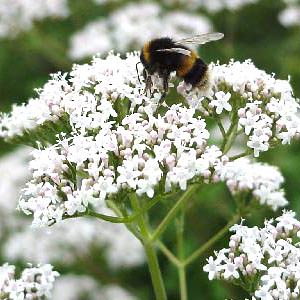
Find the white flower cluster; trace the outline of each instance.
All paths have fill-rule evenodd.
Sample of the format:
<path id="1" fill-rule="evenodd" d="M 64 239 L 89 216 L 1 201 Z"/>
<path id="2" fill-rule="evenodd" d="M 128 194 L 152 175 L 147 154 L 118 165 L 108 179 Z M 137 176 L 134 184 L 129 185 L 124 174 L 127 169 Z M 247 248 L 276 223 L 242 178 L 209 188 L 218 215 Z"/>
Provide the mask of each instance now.
<path id="1" fill-rule="evenodd" d="M 99 283 L 92 278 L 84 275 L 66 275 L 58 278 L 55 284 L 52 295 L 52 300 L 73 300 L 77 299 L 100 300 L 135 300 L 136 298 L 128 292 L 122 288 L 116 285 L 111 285 L 99 286 Z"/>
<path id="2" fill-rule="evenodd" d="M 221 10 L 225 9 L 234 11 L 240 9 L 244 6 L 258 2 L 258 0 L 209 0 L 211 1 L 203 0 L 191 0 L 187 1 L 181 0 L 163 0 L 165 4 L 170 5 L 183 5 L 186 9 L 186 7 L 192 10 L 203 8 L 207 10 L 207 11 L 211 13 L 215 13 Z"/>
<path id="3" fill-rule="evenodd" d="M 42 88 L 37 90 L 38 94 L 38 98 L 30 99 L 28 103 L 19 106 L 13 105 L 11 114 L 3 114 L 0 118 L 0 136 L 7 139 L 20 137 L 44 124 L 51 122 L 56 122 L 66 113 L 73 127 L 84 130 L 100 127 L 102 123 L 107 121 L 111 114 L 116 115 L 112 107 L 113 103 L 118 99 L 128 98 L 133 108 L 145 102 L 148 104 L 148 110 L 156 107 L 154 99 L 142 94 L 141 89 L 144 87 L 139 83 L 136 71 L 135 66 L 139 59 L 137 54 L 128 55 L 127 59 L 122 59 L 118 56 L 111 54 L 105 59 L 95 58 L 91 65 L 75 65 L 71 73 L 69 81 L 66 78 L 68 74 L 64 74 L 58 73 L 51 76 L 51 78 Z M 157 102 L 161 94 L 156 94 Z M 57 133 L 59 129 L 56 126 L 54 129 Z M 95 89 L 94 92 L 87 89 Z M 66 131 L 63 127 L 60 131 Z M 28 137 L 32 136 L 32 131 Z"/>
<path id="4" fill-rule="evenodd" d="M 214 174 L 215 168 L 220 169 L 227 161 L 218 148 L 206 146 L 209 135 L 205 121 L 201 117 L 203 111 L 177 105 L 166 108 L 162 116 L 156 110 L 160 95 L 157 91 L 153 97 L 143 94 L 144 85 L 138 81 L 135 65 L 139 60 L 137 52 L 122 59 L 118 56 L 111 54 L 105 59 L 95 57 L 91 65 L 76 65 L 70 74 L 57 74 L 39 91 L 39 98 L 31 100 L 30 104 L 14 108 L 11 114 L 2 116 L 0 134 L 7 138 L 21 137 L 25 132 L 29 138 L 35 138 L 32 130 L 38 130 L 41 126 L 45 127 L 40 135 L 36 134 L 36 139 L 40 140 L 51 135 L 50 129 L 56 132 L 64 132 L 54 145 L 33 152 L 34 158 L 30 164 L 34 178 L 27 184 L 19 204 L 21 209 L 29 214 L 34 213 L 34 225 L 46 225 L 60 221 L 63 217 L 85 212 L 89 204 L 99 208 L 105 206 L 105 200 L 133 191 L 151 198 L 157 192 L 161 193 L 168 192 L 178 187 L 184 191 L 189 181 L 203 179 L 210 179 Z M 206 99 L 197 95 L 196 89 L 185 94 L 188 103 L 197 108 L 194 104 L 208 103 L 206 113 L 221 114 L 224 110 L 235 114 L 240 126 L 249 138 L 247 145 L 254 149 L 255 156 L 268 149 L 270 141 L 281 140 L 284 144 L 299 133 L 298 103 L 292 95 L 292 91 L 288 81 L 278 80 L 255 67 L 250 61 L 212 66 L 212 90 Z M 272 194 L 273 200 L 259 200 L 275 208 L 286 202 L 282 195 L 275 187 Z M 52 128 L 49 124 L 50 120 L 54 124 Z M 69 129 L 64 131 L 64 123 Z M 57 129 L 60 120 L 62 127 Z"/>
<path id="5" fill-rule="evenodd" d="M 142 94 L 134 67 L 138 59 L 137 55 L 131 55 L 125 60 L 111 54 L 105 59 L 96 58 L 91 65 L 76 66 L 72 72 L 69 81 L 65 81 L 66 75 L 56 76 L 40 92 L 41 97 L 33 100 L 37 107 L 30 106 L 30 123 L 24 125 L 31 129 L 33 124 L 44 124 L 47 118 L 38 113 L 41 107 L 49 107 L 49 119 L 59 118 L 62 114 L 67 114 L 73 130 L 72 136 L 62 136 L 58 144 L 33 152 L 34 158 L 30 164 L 33 174 L 33 178 L 24 190 L 19 205 L 22 210 L 29 214 L 34 212 L 34 225 L 44 225 L 59 221 L 66 215 L 72 216 L 77 213 L 85 212 L 88 205 L 103 206 L 108 196 L 117 196 L 121 191 L 134 190 L 139 195 L 145 194 L 149 197 L 153 197 L 155 191 L 168 192 L 173 186 L 185 190 L 188 182 L 193 179 L 201 178 L 208 179 L 213 175 L 214 167 L 226 161 L 221 158 L 222 154 L 217 147 L 206 147 L 206 142 L 209 137 L 205 122 L 192 108 L 185 108 L 179 105 L 172 105 L 163 116 L 154 114 L 158 98 L 150 98 Z M 11 114 L 2 118 L 3 136 L 9 136 L 10 128 L 20 128 L 14 125 L 20 112 L 15 109 Z M 123 108 L 129 114 L 125 117 L 119 117 Z M 22 112 L 25 116 L 29 106 L 22 106 Z M 117 110 L 118 104 L 122 108 Z"/>
<path id="6" fill-rule="evenodd" d="M 252 299 L 272 300 L 278 299 L 282 300 L 299 299 L 300 293 L 300 250 L 299 245 L 300 231 L 300 223 L 295 217 L 295 212 L 287 211 L 277 218 L 275 225 L 273 220 L 266 221 L 263 228 L 254 227 L 252 228 L 242 225 L 235 225 L 230 229 L 235 233 L 230 237 L 229 248 L 215 253 L 216 259 L 211 256 L 208 260 L 208 264 L 204 267 L 204 271 L 209 273 L 209 279 L 219 279 L 232 281 L 243 286 L 247 290 L 254 296 Z"/>
<path id="7" fill-rule="evenodd" d="M 21 274 L 19 279 L 15 279 L 15 267 L 11 265 L 5 264 L 0 267 L 0 299 L 20 300 L 31 299 L 43 300 L 44 299 L 50 299 L 54 281 L 59 275 L 56 271 L 53 271 L 53 267 L 49 264 L 36 267 L 29 267 L 23 270 Z"/>
<path id="8" fill-rule="evenodd" d="M 114 224 L 107 222 L 95 220 L 91 218 L 83 218 L 76 220 L 70 220 L 53 227 L 45 229 L 40 228 L 33 230 L 30 226 L 30 220 L 16 210 L 20 191 L 30 177 L 30 172 L 28 167 L 28 163 L 30 158 L 30 152 L 28 148 L 21 148 L 8 155 L 3 156 L 0 161 L 0 171 L 2 175 L 0 183 L 0 224 L 1 256 L 8 261 L 29 261 L 33 263 L 55 263 L 60 262 L 63 256 L 65 265 L 73 263 L 79 257 L 85 257 L 92 246 L 96 247 L 104 251 L 108 265 L 113 268 L 125 268 L 139 265 L 144 262 L 144 256 L 141 244 L 125 227 L 123 224 Z M 125 254 L 123 244 L 127 245 L 127 251 Z M 114 238 L 118 235 L 118 239 Z"/>
<path id="9" fill-rule="evenodd" d="M 51 76 L 51 79 L 46 83 L 42 89 L 37 89 L 38 98 L 31 98 L 25 106 L 25 104 L 19 105 L 13 105 L 11 114 L 0 116 L 0 137 L 11 138 L 24 135 L 28 131 L 33 129 L 40 125 L 44 124 L 46 122 L 56 122 L 63 113 L 64 112 L 61 106 L 62 99 L 71 89 L 66 79 L 66 73 L 65 75 L 58 73 Z"/>
<path id="10" fill-rule="evenodd" d="M 281 186 L 285 180 L 282 175 L 276 167 L 260 163 L 253 163 L 249 160 L 245 158 L 241 158 L 223 165 L 219 172 L 220 180 L 225 181 L 228 187 L 233 194 L 241 192 L 251 192 L 252 196 L 258 200 L 261 205 L 267 205 L 271 207 L 275 210 L 288 204 Z"/>
<path id="11" fill-rule="evenodd" d="M 80 31 L 74 34 L 71 38 L 71 43 L 69 52 L 69 56 L 73 59 L 80 59 L 85 57 L 89 57 L 98 53 L 106 53 L 112 49 L 116 51 L 124 52 L 133 49 L 140 49 L 145 42 L 153 38 L 161 36 L 170 36 L 174 38 L 182 38 L 188 36 L 211 31 L 212 27 L 210 22 L 206 17 L 180 11 L 176 11 L 164 13 L 158 3 L 131 3 L 124 7 L 119 8 L 106 18 L 91 22 L 84 28 Z"/>
<path id="12" fill-rule="evenodd" d="M 139 196 L 145 194 L 152 199 L 156 190 L 167 193 L 173 186 L 185 190 L 189 181 L 198 177 L 208 179 L 212 176 L 213 168 L 226 161 L 221 152 L 216 146 L 206 147 L 206 141 L 209 136 L 205 122 L 199 117 L 194 117 L 195 110 L 173 105 L 166 113 L 164 117 L 135 113 L 126 116 L 121 123 L 115 126 L 116 120 L 101 124 L 102 129 L 94 136 L 77 135 L 62 140 L 56 145 L 33 152 L 34 159 L 30 162 L 30 167 L 33 173 L 33 179 L 27 184 L 19 203 L 20 208 L 26 213 L 34 213 L 34 225 L 47 225 L 51 223 L 60 221 L 65 214 L 71 216 L 79 212 L 84 212 L 90 203 L 98 207 L 104 206 L 107 198 L 128 189 L 136 191 Z"/>
<path id="13" fill-rule="evenodd" d="M 133 267 L 144 263 L 144 254 L 140 242 L 127 230 L 123 224 L 114 224 L 107 222 L 100 222 L 91 218 L 83 218 L 61 223 L 50 228 L 44 228 L 34 229 L 30 228 L 30 221 L 16 211 L 18 194 L 30 175 L 28 167 L 29 155 L 29 149 L 21 148 L 8 155 L 2 157 L 0 161 L 0 169 L 2 176 L 0 182 L 0 221 L 1 257 L 8 261 L 29 261 L 35 264 L 42 263 L 57 263 L 62 264 L 66 267 L 80 259 L 85 260 L 92 246 L 102 250 L 109 267 L 114 268 L 122 268 Z M 52 293 L 51 300 L 70 300 L 79 299 L 83 296 L 89 296 L 84 299 L 118 300 L 131 300 L 136 299 L 120 286 L 108 285 L 102 286 L 89 276 L 62 275 L 56 280 Z M 7 278 L 7 273 L 10 269 L 13 276 L 14 267 L 6 265 L 6 268 L 0 268 L 0 286 L 2 286 L 2 278 Z M 12 298 L 8 298 L 5 293 L 5 299 L 16 299 L 10 294 Z M 0 287 L 0 300 L 3 295 Z M 19 295 L 18 300 L 22 299 L 23 295 Z M 5 231 L 2 237 L 1 230 Z M 123 250 L 126 244 L 126 251 Z M 27 297 L 32 296 L 27 293 Z"/>
<path id="14" fill-rule="evenodd" d="M 41 20 L 48 17 L 52 17 L 63 18 L 68 16 L 69 12 L 67 4 L 67 0 L 0 0 L 0 37 L 14 37 L 20 32 L 29 30 L 32 26 L 34 21 Z"/>
<path id="15" fill-rule="evenodd" d="M 224 111 L 238 111 L 238 118 L 239 127 L 243 129 L 248 139 L 247 146 L 254 150 L 254 156 L 258 157 L 260 152 L 268 151 L 271 143 L 275 144 L 280 142 L 284 144 L 290 143 L 291 139 L 299 136 L 300 130 L 299 105 L 299 99 L 295 99 L 292 89 L 288 80 L 279 80 L 254 66 L 254 65 L 249 59 L 244 62 L 232 61 L 228 64 L 220 65 L 218 64 L 211 67 L 211 79 L 213 88 L 208 97 L 210 99 L 207 107 L 206 114 L 220 114 Z M 184 95 L 189 103 L 194 107 L 198 107 L 201 111 L 205 111 L 203 104 L 203 97 L 199 98 L 199 92 L 196 88 L 190 92 L 185 84 L 178 85 L 178 91 Z"/>
<path id="16" fill-rule="evenodd" d="M 287 6 L 279 15 L 279 20 L 282 25 L 286 27 L 297 26 L 299 26 L 300 24 L 300 2 L 297 0 L 284 0 Z"/>

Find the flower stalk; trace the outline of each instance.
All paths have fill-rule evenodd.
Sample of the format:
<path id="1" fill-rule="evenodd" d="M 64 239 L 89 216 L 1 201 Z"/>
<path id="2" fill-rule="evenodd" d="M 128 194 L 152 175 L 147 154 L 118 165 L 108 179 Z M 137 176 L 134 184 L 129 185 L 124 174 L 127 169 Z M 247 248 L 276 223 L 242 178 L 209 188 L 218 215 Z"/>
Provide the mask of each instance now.
<path id="1" fill-rule="evenodd" d="M 154 242 L 150 238 L 150 234 L 147 222 L 144 214 L 142 214 L 138 217 L 136 222 L 142 239 L 142 243 L 145 250 L 152 282 L 156 298 L 156 300 L 167 300 L 166 290 L 165 289 L 159 264 Z M 131 193 L 129 197 L 130 197 L 131 203 L 134 210 L 137 211 L 141 209 L 139 200 L 135 193 Z"/>
<path id="2" fill-rule="evenodd" d="M 182 209 L 181 213 L 177 220 L 176 224 L 177 230 L 177 239 L 178 257 L 181 263 L 178 267 L 179 282 L 180 292 L 180 299 L 183 300 L 188 300 L 187 282 L 186 279 L 186 266 L 181 262 L 183 262 L 185 258 L 184 245 L 184 229 L 185 217 L 184 213 L 185 213 L 184 209 Z"/>
<path id="3" fill-rule="evenodd" d="M 180 198 L 167 214 L 156 229 L 151 236 L 150 240 L 153 241 L 157 240 L 162 234 L 166 229 L 170 223 L 176 216 L 185 203 L 191 198 L 191 196 L 195 194 L 199 187 L 197 184 L 192 184 L 194 185 L 190 185 Z"/>
<path id="4" fill-rule="evenodd" d="M 235 224 L 240 218 L 241 216 L 238 214 L 237 214 L 232 217 L 232 218 L 225 226 L 212 237 L 204 244 L 198 249 L 194 252 L 187 258 L 185 259 L 184 264 L 186 266 L 190 264 L 200 257 L 218 241 L 222 238 L 223 238 L 226 233 L 228 232 L 229 228 Z"/>

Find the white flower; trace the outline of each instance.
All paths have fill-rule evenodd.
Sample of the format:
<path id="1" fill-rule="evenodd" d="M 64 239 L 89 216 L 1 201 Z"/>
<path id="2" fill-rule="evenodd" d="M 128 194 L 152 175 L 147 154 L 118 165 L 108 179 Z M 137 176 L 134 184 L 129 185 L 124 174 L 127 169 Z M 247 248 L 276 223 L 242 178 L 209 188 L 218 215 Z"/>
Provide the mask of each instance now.
<path id="1" fill-rule="evenodd" d="M 237 265 L 235 263 L 228 261 L 225 265 L 224 267 L 223 265 L 224 270 L 224 274 L 223 275 L 225 280 L 232 278 L 232 277 L 237 279 L 238 277 L 239 279 L 239 274 L 237 270 Z"/>
<path id="2" fill-rule="evenodd" d="M 251 192 L 254 198 L 258 199 L 259 203 L 262 205 L 268 205 L 274 210 L 284 206 L 288 203 L 281 188 L 284 181 L 283 177 L 277 168 L 266 164 L 257 163 L 253 163 L 247 159 L 241 158 L 234 161 L 219 166 L 217 174 L 221 181 L 225 181 L 228 187 L 232 193 L 243 192 Z"/>
<path id="3" fill-rule="evenodd" d="M 107 196 L 107 194 L 114 193 L 118 192 L 117 191 L 117 188 L 115 183 L 113 177 L 105 177 L 101 176 L 97 181 L 94 186 L 95 191 L 98 191 L 99 193 L 100 200 L 103 201 Z"/>
<path id="4" fill-rule="evenodd" d="M 84 192 L 83 193 L 77 192 L 76 193 L 70 194 L 67 195 L 67 201 L 65 201 L 64 205 L 66 209 L 66 213 L 71 216 L 72 215 L 73 215 L 77 212 L 84 212 L 88 203 L 88 194 Z"/>
<path id="5" fill-rule="evenodd" d="M 39 300 L 51 298 L 51 292 L 53 288 L 53 284 L 55 280 L 59 275 L 56 271 L 53 271 L 53 267 L 48 264 L 44 265 L 40 265 L 36 267 L 29 267 L 23 270 L 19 279 L 14 278 L 15 274 L 15 270 L 14 266 L 10 266 L 7 264 L 2 265 L 4 266 L 0 266 L 0 295 L 5 295 L 8 297 L 4 299 L 21 300 L 25 299 L 24 296 L 26 293 L 26 299 L 35 299 Z M 5 280 L 1 282 L 4 275 Z"/>
<path id="6" fill-rule="evenodd" d="M 252 112 L 248 110 L 246 113 L 246 114 L 245 118 L 240 118 L 239 120 L 239 124 L 243 126 L 245 129 L 245 134 L 248 135 L 249 135 L 252 129 L 255 128 L 256 124 L 256 123 L 259 119 L 259 115 L 255 114 L 252 114 Z"/>
<path id="7" fill-rule="evenodd" d="M 15 267 L 6 263 L 0 267 L 0 291 L 2 288 L 6 283 L 8 281 L 13 278 L 15 270 Z"/>
<path id="8" fill-rule="evenodd" d="M 268 150 L 269 146 L 267 142 L 267 140 L 265 136 L 262 136 L 252 135 L 249 139 L 248 143 L 247 141 L 247 146 L 251 148 L 253 148 L 254 152 L 254 157 L 258 157 L 259 156 L 259 152 L 264 152 Z"/>
<path id="9" fill-rule="evenodd" d="M 264 286 L 259 289 L 260 290 L 255 291 L 255 297 L 259 298 L 257 299 L 266 300 L 274 300 L 274 299 L 267 286 Z"/>
<path id="10" fill-rule="evenodd" d="M 287 211 L 282 215 L 275 219 L 278 221 L 277 226 L 277 228 L 281 228 L 280 229 L 285 231 L 287 234 L 295 228 L 300 229 L 300 222 L 296 219 L 295 218 L 296 214 L 295 213 L 291 211 Z"/>
<path id="11" fill-rule="evenodd" d="M 228 103 L 229 99 L 230 101 L 231 95 L 228 91 L 226 94 L 222 91 L 218 91 L 220 92 L 215 93 L 216 100 L 212 100 L 211 103 L 215 108 L 216 106 L 216 112 L 217 114 L 221 114 L 223 110 L 230 111 L 232 110 L 232 108 L 230 104 Z"/>
<path id="12" fill-rule="evenodd" d="M 203 269 L 204 271 L 209 273 L 208 276 L 209 280 L 212 280 L 216 278 L 216 276 L 220 270 L 219 262 L 217 262 L 212 258 L 214 257 L 209 257 L 207 260 L 208 264 L 203 267 Z"/>
<path id="13" fill-rule="evenodd" d="M 243 284 L 252 284 L 254 274 L 257 282 L 254 293 L 256 299 L 279 299 L 288 300 L 299 296 L 299 290 L 300 246 L 297 240 L 296 236 L 299 229 L 299 221 L 293 217 L 296 215 L 292 212 L 283 212 L 282 216 L 276 219 L 277 223 L 273 225 L 274 220 L 265 221 L 265 226 L 262 228 L 253 227 L 253 229 L 243 225 L 234 225 L 231 229 L 234 233 L 230 239 L 230 249 L 223 249 L 216 253 L 215 265 L 211 266 L 209 264 L 205 266 L 205 271 L 215 270 L 212 277 L 225 280 L 233 280 L 233 278 L 237 283 L 241 274 L 243 275 Z M 285 233 L 282 226 L 285 226 L 290 230 Z M 211 258 L 209 263 L 213 262 L 213 258 Z"/>
<path id="14" fill-rule="evenodd" d="M 120 184 L 124 183 L 128 185 L 131 188 L 135 189 L 137 184 L 136 179 L 140 176 L 141 172 L 138 169 L 138 165 L 132 160 L 125 160 L 124 162 L 124 166 L 119 166 L 117 169 L 119 175 L 117 178 L 117 183 Z"/>

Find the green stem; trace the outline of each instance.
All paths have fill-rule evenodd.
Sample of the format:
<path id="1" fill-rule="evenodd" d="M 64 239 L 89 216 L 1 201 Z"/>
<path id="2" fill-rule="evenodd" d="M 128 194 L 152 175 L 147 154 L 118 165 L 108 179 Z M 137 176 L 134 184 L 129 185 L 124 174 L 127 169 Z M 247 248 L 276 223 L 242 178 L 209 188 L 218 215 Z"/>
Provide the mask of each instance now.
<path id="1" fill-rule="evenodd" d="M 217 123 L 221 133 L 224 139 L 225 135 L 226 137 L 226 132 L 222 124 L 221 120 L 217 119 Z"/>
<path id="2" fill-rule="evenodd" d="M 150 239 L 150 235 L 147 223 L 144 214 L 141 214 L 137 219 L 137 225 L 139 226 L 140 232 L 142 239 L 142 243 L 145 250 L 148 262 L 148 265 L 151 276 L 153 286 L 156 297 L 156 300 L 167 300 L 167 297 L 161 272 L 159 265 L 157 256 L 154 244 Z M 135 193 L 131 193 L 129 196 L 134 210 L 140 210 L 140 204 L 138 199 Z"/>
<path id="3" fill-rule="evenodd" d="M 185 257 L 184 250 L 184 242 L 183 238 L 184 230 L 184 210 L 182 210 L 181 214 L 178 219 L 177 226 L 177 239 L 178 255 L 180 262 L 184 261 Z M 187 286 L 186 277 L 186 272 L 185 265 L 181 264 L 178 269 L 179 280 L 180 292 L 180 299 L 183 300 L 187 300 L 188 298 Z"/>
<path id="4" fill-rule="evenodd" d="M 238 135 L 238 117 L 237 108 L 238 104 L 237 101 L 238 101 L 235 97 L 233 100 L 232 106 L 233 105 L 232 109 L 231 120 L 231 124 L 227 132 L 226 133 L 221 147 L 221 151 L 225 154 L 229 151 L 235 140 L 237 135 Z"/>
<path id="5" fill-rule="evenodd" d="M 241 215 L 237 214 L 233 216 L 233 217 L 225 226 L 203 245 L 197 250 L 193 253 L 184 261 L 184 265 L 188 265 L 197 259 L 206 251 L 210 248 L 226 234 L 231 226 L 235 224 L 240 218 L 240 216 Z"/>
<path id="6" fill-rule="evenodd" d="M 217 122 L 217 124 L 221 133 L 223 138 L 226 138 L 226 132 L 223 125 L 219 115 L 215 113 L 213 115 Z"/>
<path id="7" fill-rule="evenodd" d="M 179 275 L 180 293 L 180 299 L 183 300 L 188 300 L 187 286 L 186 277 L 186 273 L 185 266 L 180 266 L 178 270 Z"/>
<path id="8" fill-rule="evenodd" d="M 191 185 L 190 185 L 186 191 L 171 209 L 165 217 L 161 222 L 153 233 L 150 239 L 152 242 L 159 238 L 161 234 L 165 231 L 170 222 L 174 219 L 179 211 L 182 207 L 185 202 L 190 199 L 191 195 L 195 193 L 199 186 L 195 184 Z"/>
<path id="9" fill-rule="evenodd" d="M 145 244 L 144 247 L 146 254 L 148 262 L 148 266 L 150 271 L 152 282 L 154 290 L 156 296 L 156 300 L 167 300 L 167 297 L 160 269 L 157 256 L 155 249 L 152 244 Z"/>
<path id="10" fill-rule="evenodd" d="M 133 222 L 129 223 L 124 223 L 128 230 L 136 237 L 140 240 L 142 240 L 140 233 Z M 123 217 L 122 211 L 116 206 L 114 202 L 110 201 L 107 201 L 107 206 L 114 211 L 117 216 L 122 217 Z"/>
<path id="11" fill-rule="evenodd" d="M 89 216 L 95 217 L 102 220 L 107 221 L 114 223 L 128 223 L 130 222 L 132 218 L 126 217 L 116 217 L 110 216 L 95 212 L 91 210 L 88 210 L 86 214 Z"/>
<path id="12" fill-rule="evenodd" d="M 236 160 L 236 159 L 250 155 L 251 152 L 248 150 L 246 150 L 246 151 L 237 155 L 230 157 L 229 160 L 232 161 Z"/>
<path id="13" fill-rule="evenodd" d="M 224 154 L 228 153 L 235 140 L 238 126 L 237 122 L 232 128 L 231 132 L 229 136 L 230 137 L 228 137 L 223 149 L 223 154 Z"/>
<path id="14" fill-rule="evenodd" d="M 181 263 L 175 255 L 160 241 L 159 240 L 156 242 L 158 247 L 162 252 L 169 260 L 171 262 L 178 268 L 180 267 Z"/>
<path id="15" fill-rule="evenodd" d="M 137 219 L 140 215 L 145 213 L 146 212 L 161 200 L 161 198 L 160 197 L 156 197 L 156 198 L 147 203 L 146 205 L 130 216 L 126 217 L 116 217 L 110 216 L 95 212 L 91 210 L 88 210 L 86 214 L 100 219 L 114 223 L 130 223 Z M 110 207 L 114 210 L 116 210 L 116 207 L 110 201 Z M 117 214 L 121 215 L 121 211 Z"/>

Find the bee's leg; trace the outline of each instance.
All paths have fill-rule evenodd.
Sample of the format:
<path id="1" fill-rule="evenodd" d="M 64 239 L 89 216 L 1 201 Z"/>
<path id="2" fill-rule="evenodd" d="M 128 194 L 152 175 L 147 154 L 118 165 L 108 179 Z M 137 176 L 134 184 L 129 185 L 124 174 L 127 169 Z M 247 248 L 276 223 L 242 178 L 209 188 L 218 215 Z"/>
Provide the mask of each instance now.
<path id="1" fill-rule="evenodd" d="M 146 94 L 149 89 L 150 93 L 151 95 L 152 84 L 153 86 L 152 80 L 150 75 L 149 75 L 146 77 L 145 84 L 144 94 Z"/>
<path id="2" fill-rule="evenodd" d="M 165 73 L 162 77 L 163 83 L 163 92 L 159 102 L 161 103 L 163 101 L 167 94 L 169 89 L 169 78 L 170 74 L 169 73 Z"/>
<path id="3" fill-rule="evenodd" d="M 144 80 L 146 80 L 148 76 L 148 74 L 145 68 L 144 68 L 142 73 Z"/>

